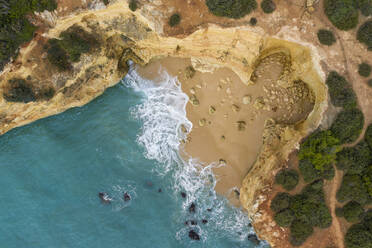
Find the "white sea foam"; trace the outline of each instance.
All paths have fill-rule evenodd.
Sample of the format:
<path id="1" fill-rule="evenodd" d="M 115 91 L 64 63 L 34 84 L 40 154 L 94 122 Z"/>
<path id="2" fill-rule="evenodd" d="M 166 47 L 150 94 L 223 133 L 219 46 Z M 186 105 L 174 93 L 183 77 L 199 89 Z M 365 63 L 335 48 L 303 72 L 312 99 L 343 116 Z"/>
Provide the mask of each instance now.
<path id="1" fill-rule="evenodd" d="M 150 80 L 142 79 L 133 65 L 123 81 L 124 85 L 144 94 L 144 99 L 142 103 L 136 106 L 131 110 L 132 116 L 143 123 L 142 130 L 137 139 L 138 143 L 145 148 L 145 157 L 158 161 L 155 172 L 163 176 L 170 174 L 173 178 L 175 196 L 179 197 L 180 192 L 186 192 L 187 196 L 183 204 L 183 212 L 174 217 L 179 223 L 183 223 L 187 219 L 208 219 L 208 225 L 201 224 L 193 227 L 200 235 L 203 242 L 208 242 L 207 239 L 216 240 L 220 239 L 222 234 L 226 238 L 233 239 L 237 241 L 246 241 L 249 234 L 254 233 L 249 224 L 249 220 L 246 214 L 241 210 L 230 206 L 225 199 L 217 195 L 214 189 L 217 181 L 212 169 L 218 164 L 203 165 L 199 160 L 191 158 L 187 161 L 183 160 L 179 154 L 182 139 L 186 139 L 186 134 L 181 131 L 182 125 L 190 132 L 193 124 L 186 118 L 186 105 L 189 99 L 187 95 L 183 93 L 176 77 L 172 77 L 163 69 L 159 69 L 157 78 Z M 176 234 L 176 238 L 180 240 L 187 238 L 187 233 L 190 228 L 182 224 Z M 188 209 L 191 203 L 197 204 L 196 213 L 191 216 Z"/>

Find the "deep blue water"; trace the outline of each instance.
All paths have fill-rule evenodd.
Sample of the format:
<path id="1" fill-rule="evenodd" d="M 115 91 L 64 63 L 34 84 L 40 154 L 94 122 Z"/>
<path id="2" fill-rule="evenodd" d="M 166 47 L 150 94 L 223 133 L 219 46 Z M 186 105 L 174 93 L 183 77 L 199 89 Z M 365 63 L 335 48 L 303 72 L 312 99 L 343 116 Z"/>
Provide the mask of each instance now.
<path id="1" fill-rule="evenodd" d="M 191 180 L 204 183 L 205 175 L 203 180 L 197 178 L 195 170 L 189 171 L 193 176 L 184 178 L 180 175 L 191 168 L 176 159 L 169 159 L 163 162 L 158 158 L 150 159 L 151 153 L 150 148 L 172 149 L 168 139 L 163 145 L 151 139 L 152 148 L 143 140 L 146 130 L 157 136 L 158 132 L 154 131 L 154 120 L 145 120 L 150 116 L 136 116 L 136 111 L 145 110 L 147 98 L 146 93 L 122 84 L 118 84 L 84 107 L 71 109 L 61 114 L 37 121 L 29 125 L 14 129 L 0 137 L 0 247 L 9 248 L 47 248 L 51 247 L 112 248 L 138 248 L 214 247 L 218 248 L 255 247 L 247 240 L 247 234 L 251 231 L 244 213 L 228 205 L 225 200 L 215 195 L 211 187 L 187 188 L 187 184 L 196 185 Z M 110 204 L 103 204 L 98 197 L 98 192 L 107 192 L 113 200 Z M 188 232 L 191 228 L 201 235 L 201 241 L 193 241 L 188 238 Z M 189 213 L 187 208 L 192 200 L 197 204 L 197 213 Z M 196 220 L 199 225 L 191 227 L 187 226 L 183 222 L 191 219 Z M 128 203 L 123 200 L 123 192 L 128 192 L 132 197 Z M 187 199 L 183 199 L 180 195 L 181 191 L 187 192 Z M 163 134 L 156 138 L 170 138 L 171 134 Z M 208 219 L 208 224 L 202 224 L 200 219 Z"/>

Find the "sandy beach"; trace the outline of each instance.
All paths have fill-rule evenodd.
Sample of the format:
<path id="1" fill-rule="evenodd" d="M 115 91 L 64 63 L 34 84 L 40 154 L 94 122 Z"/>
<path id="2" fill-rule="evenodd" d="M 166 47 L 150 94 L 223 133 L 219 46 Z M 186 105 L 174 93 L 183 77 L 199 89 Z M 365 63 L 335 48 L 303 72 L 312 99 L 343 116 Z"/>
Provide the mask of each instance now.
<path id="1" fill-rule="evenodd" d="M 147 66 L 139 68 L 138 72 L 143 78 L 152 79 L 158 72 L 160 67 L 165 68 L 171 76 L 177 76 L 184 92 L 189 96 L 190 100 L 186 107 L 187 117 L 194 125 L 188 137 L 184 150 L 187 155 L 199 159 L 203 164 L 217 163 L 224 165 L 213 170 L 218 179 L 216 191 L 229 199 L 235 205 L 239 205 L 238 193 L 243 180 L 258 156 L 262 143 L 262 136 L 266 120 L 274 118 L 277 122 L 290 123 L 295 123 L 301 120 L 311 111 L 312 105 L 309 101 L 311 94 L 302 88 L 300 84 L 285 89 L 274 83 L 280 76 L 284 68 L 282 58 L 274 55 L 263 60 L 251 78 L 256 81 L 254 85 L 246 86 L 232 70 L 225 68 L 219 68 L 211 72 L 202 72 L 192 69 L 191 59 L 165 58 L 150 62 Z M 303 99 L 294 97 L 299 90 L 303 91 Z"/>

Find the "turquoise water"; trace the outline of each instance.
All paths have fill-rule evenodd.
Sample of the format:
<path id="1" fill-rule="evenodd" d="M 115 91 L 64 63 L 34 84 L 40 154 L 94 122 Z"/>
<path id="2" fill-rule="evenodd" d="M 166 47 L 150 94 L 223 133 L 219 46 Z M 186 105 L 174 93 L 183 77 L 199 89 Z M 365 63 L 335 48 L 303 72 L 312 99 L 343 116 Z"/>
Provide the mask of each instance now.
<path id="1" fill-rule="evenodd" d="M 209 167 L 202 169 L 196 160 L 184 161 L 178 157 L 179 141 L 185 135 L 178 131 L 181 124 L 191 130 L 191 125 L 184 115 L 184 108 L 187 97 L 181 92 L 175 80 L 162 73 L 160 87 L 140 79 L 133 70 L 123 82 L 109 89 L 101 96 L 83 107 L 69 110 L 61 114 L 37 121 L 29 125 L 15 129 L 0 137 L 0 247 L 13 248 L 81 247 L 98 248 L 108 247 L 137 248 L 214 247 L 218 248 L 255 247 L 248 239 L 247 234 L 252 233 L 247 216 L 238 209 L 229 206 L 224 199 L 216 195 L 213 189 L 215 179 Z M 103 204 L 98 197 L 98 192 L 106 192 L 112 200 L 110 204 Z M 188 232 L 192 229 L 199 234 L 201 240 L 195 241 L 188 238 Z M 190 213 L 187 209 L 192 202 L 196 202 L 196 213 Z M 185 225 L 186 220 L 195 220 L 199 225 L 191 226 Z M 132 199 L 124 202 L 122 195 L 127 191 Z M 187 198 L 181 198 L 180 192 L 186 192 Z M 201 223 L 202 218 L 209 221 L 205 224 Z"/>

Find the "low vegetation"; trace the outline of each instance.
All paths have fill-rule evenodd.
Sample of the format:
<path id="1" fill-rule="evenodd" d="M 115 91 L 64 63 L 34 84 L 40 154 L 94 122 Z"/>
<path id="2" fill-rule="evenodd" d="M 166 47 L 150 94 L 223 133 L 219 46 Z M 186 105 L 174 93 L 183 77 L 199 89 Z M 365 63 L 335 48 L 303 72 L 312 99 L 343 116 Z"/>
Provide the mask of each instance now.
<path id="1" fill-rule="evenodd" d="M 261 7 L 264 13 L 269 14 L 275 11 L 276 7 L 276 4 L 271 0 L 263 0 L 261 3 Z"/>
<path id="2" fill-rule="evenodd" d="M 172 28 L 173 27 L 179 24 L 181 20 L 181 16 L 177 13 L 176 13 L 172 15 L 169 20 L 169 24 Z"/>
<path id="3" fill-rule="evenodd" d="M 347 248 L 371 248 L 372 246 L 372 210 L 370 210 L 366 213 L 365 213 L 363 218 L 361 222 L 353 225 L 349 228 L 345 236 L 345 243 Z"/>
<path id="4" fill-rule="evenodd" d="M 318 179 L 324 179 L 331 180 L 334 176 L 334 171 L 333 164 L 336 160 L 336 154 L 339 150 L 339 141 L 337 138 L 333 137 L 331 131 L 325 130 L 327 131 L 317 131 L 310 135 L 301 145 L 298 157 L 300 161 L 299 168 L 305 182 L 311 182 Z"/>
<path id="5" fill-rule="evenodd" d="M 284 189 L 289 191 L 290 190 L 294 189 L 297 185 L 299 180 L 299 176 L 296 170 L 285 169 L 280 171 L 276 174 L 275 180 L 275 184 L 276 183 L 282 186 Z"/>
<path id="6" fill-rule="evenodd" d="M 324 29 L 320 29 L 317 34 L 318 39 L 321 44 L 329 46 L 333 45 L 336 41 L 335 37 L 332 31 Z"/>
<path id="7" fill-rule="evenodd" d="M 365 77 L 369 77 L 371 73 L 371 66 L 368 64 L 364 62 L 364 63 L 359 64 L 358 68 L 358 72 L 361 76 Z"/>
<path id="8" fill-rule="evenodd" d="M 257 19 L 253 17 L 252 17 L 249 22 L 251 26 L 255 26 L 257 23 Z"/>
<path id="9" fill-rule="evenodd" d="M 138 7 L 137 2 L 137 0 L 130 0 L 129 5 L 129 9 L 134 12 L 135 11 L 136 11 Z"/>
<path id="10" fill-rule="evenodd" d="M 352 29 L 356 27 L 358 23 L 358 17 L 359 15 L 355 0 L 324 0 L 324 10 L 326 15 L 331 22 L 336 27 L 341 30 L 348 30 Z"/>
<path id="11" fill-rule="evenodd" d="M 275 213 L 274 218 L 277 224 L 282 227 L 290 227 L 290 241 L 292 245 L 299 246 L 313 233 L 313 227 L 326 228 L 330 226 L 332 221 L 332 218 L 328 209 L 325 203 L 322 180 L 318 180 L 304 187 L 301 193 L 296 195 L 290 195 L 287 193 L 279 193 L 272 201 L 271 208 Z"/>
<path id="12" fill-rule="evenodd" d="M 15 56 L 19 46 L 31 40 L 36 29 L 36 27 L 32 25 L 26 17 L 26 15 L 35 11 L 40 12 L 46 10 L 53 11 L 58 6 L 54 0 L 6 0 L 0 1 L 0 2 L 0 70 L 2 70 L 5 64 L 9 62 L 11 57 Z"/>
<path id="13" fill-rule="evenodd" d="M 362 43 L 366 45 L 368 50 L 371 51 L 372 51 L 372 20 L 369 20 L 367 21 L 359 27 L 357 34 L 357 39 Z"/>
<path id="14" fill-rule="evenodd" d="M 73 26 L 61 33 L 59 39 L 50 39 L 48 42 L 48 46 L 47 53 L 49 62 L 57 67 L 59 70 L 64 71 L 71 69 L 71 63 L 79 61 L 82 54 L 87 53 L 93 50 L 98 44 L 98 42 L 93 35 L 86 32 L 85 30 L 78 26 Z"/>
<path id="15" fill-rule="evenodd" d="M 229 0 L 206 0 L 206 4 L 208 8 L 211 13 L 217 16 L 226 17 L 237 19 L 241 18 L 250 13 L 257 8 L 257 4 L 256 0 L 237 0 L 233 1 Z"/>
<path id="16" fill-rule="evenodd" d="M 326 81 L 327 86 L 328 86 L 332 104 L 337 107 L 342 107 L 346 109 L 349 108 L 353 108 L 357 106 L 357 103 L 356 96 L 351 86 L 345 78 L 334 71 L 333 71 L 328 74 Z"/>

